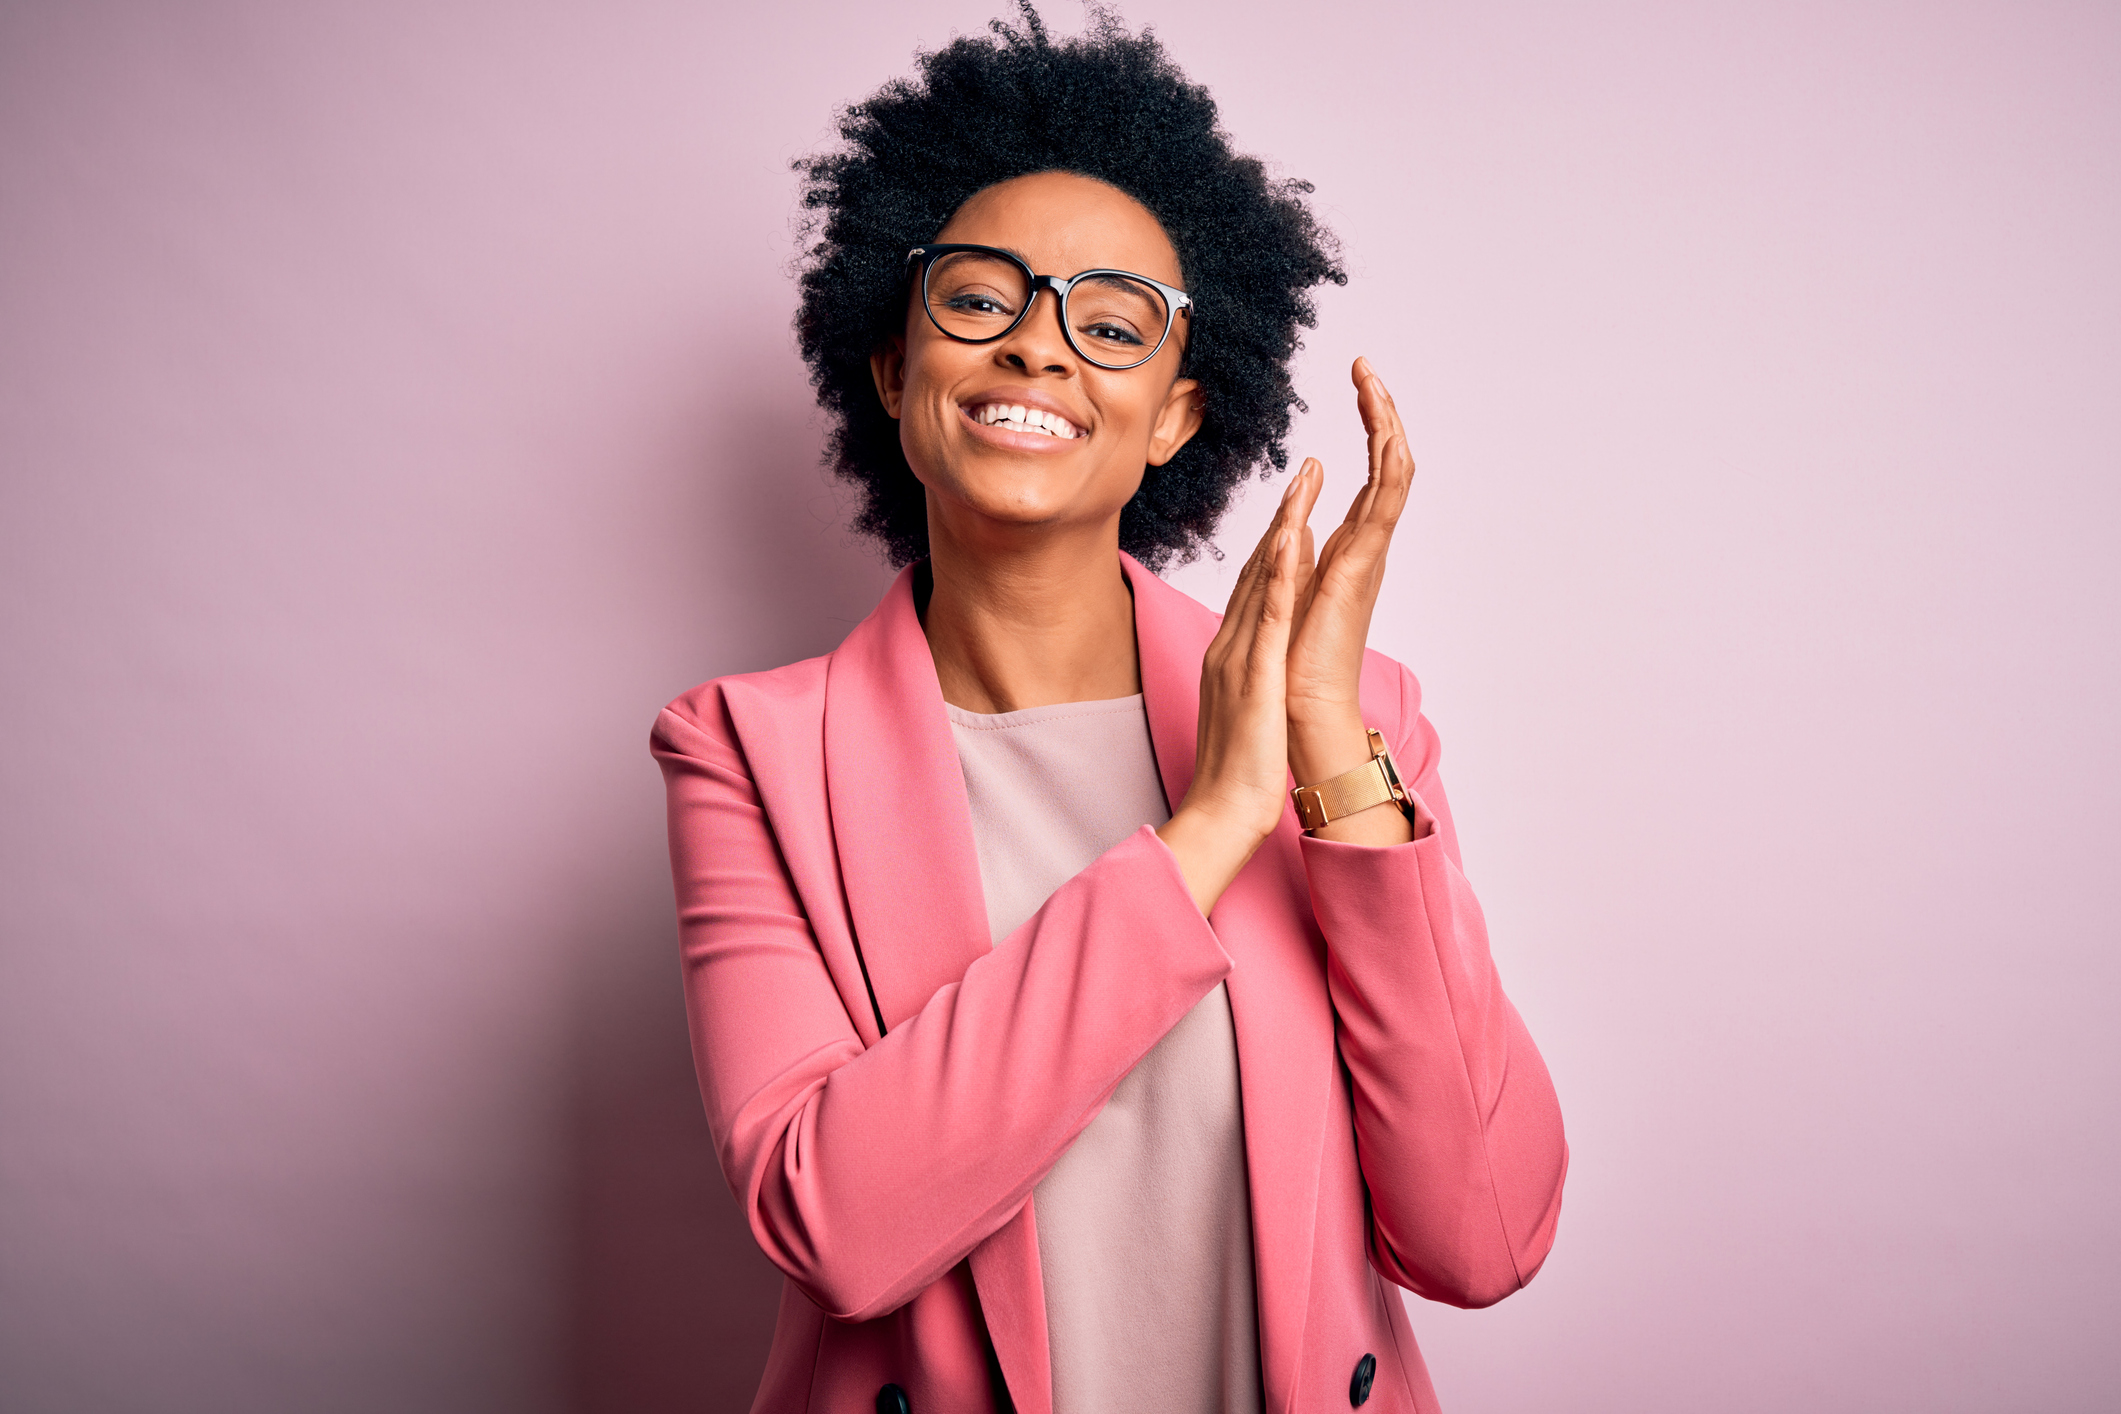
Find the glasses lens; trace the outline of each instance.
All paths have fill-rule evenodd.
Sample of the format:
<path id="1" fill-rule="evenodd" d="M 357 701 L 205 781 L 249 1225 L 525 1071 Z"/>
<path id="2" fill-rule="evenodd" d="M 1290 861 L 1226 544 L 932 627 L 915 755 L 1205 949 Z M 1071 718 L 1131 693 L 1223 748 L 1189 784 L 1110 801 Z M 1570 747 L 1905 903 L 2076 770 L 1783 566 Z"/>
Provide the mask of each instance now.
<path id="1" fill-rule="evenodd" d="M 1064 313 L 1077 348 L 1090 360 L 1106 367 L 1127 368 L 1142 362 L 1152 355 L 1164 336 L 1170 315 L 1164 296 L 1153 286 L 1118 272 L 1097 272 L 1085 275 L 1070 289 Z"/>
<path id="2" fill-rule="evenodd" d="M 926 281 L 926 297 L 929 314 L 943 331 L 959 339 L 986 340 L 1003 334 L 1018 317 L 1030 297 L 1029 280 L 1021 267 L 999 256 L 976 251 L 958 251 L 938 256 L 931 262 Z"/>

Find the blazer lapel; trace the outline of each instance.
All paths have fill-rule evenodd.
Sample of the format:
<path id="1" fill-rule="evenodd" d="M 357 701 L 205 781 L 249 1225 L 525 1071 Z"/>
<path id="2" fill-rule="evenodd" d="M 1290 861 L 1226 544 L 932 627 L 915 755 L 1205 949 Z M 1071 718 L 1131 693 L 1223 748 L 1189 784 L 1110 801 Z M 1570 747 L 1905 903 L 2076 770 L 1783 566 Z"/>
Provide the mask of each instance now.
<path id="1" fill-rule="evenodd" d="M 1174 811 L 1183 802 L 1193 779 L 1198 732 L 1199 680 L 1206 649 L 1218 628 L 1219 616 L 1161 580 L 1122 551 L 1122 567 L 1133 597 L 1139 671 L 1153 749 L 1168 804 Z"/>
<path id="2" fill-rule="evenodd" d="M 844 886 L 867 981 L 886 1030 L 916 1015 L 938 988 L 959 980 L 969 965 L 992 946 L 962 773 L 934 666 L 912 599 L 914 567 L 901 573 L 875 611 L 834 651 L 828 671 L 824 719 L 826 791 Z"/>
<path id="3" fill-rule="evenodd" d="M 824 722 L 827 796 L 850 916 L 881 1026 L 888 1030 L 915 1016 L 939 987 L 958 981 L 973 961 L 991 950 L 991 938 L 962 773 L 933 661 L 912 600 L 915 567 L 900 574 L 877 609 L 835 651 L 828 673 Z M 985 1325 L 1020 1414 L 1049 1414 L 1049 1354 L 1032 1204 L 1019 1213 L 971 1253 L 970 1266 Z"/>
<path id="4" fill-rule="evenodd" d="M 1308 1299 L 1319 1176 L 1332 1085 L 1337 1083 L 1335 1037 L 1325 978 L 1323 939 L 1310 914 L 1294 813 L 1285 807 L 1282 823 L 1223 895 L 1209 919 L 1235 966 L 1227 981 L 1237 1045 L 1259 1295 L 1262 1370 L 1271 1408 L 1286 1408 L 1293 1391 Z M 1192 782 L 1198 729 L 1199 679 L 1206 649 L 1219 625 L 1218 616 L 1123 556 L 1133 593 L 1141 676 L 1152 741 L 1169 802 L 1176 809 Z"/>
<path id="5" fill-rule="evenodd" d="M 1014 1217 L 970 1253 L 970 1268 L 981 1305 L 981 1315 L 1010 1393 L 1014 1414 L 1051 1414 L 1052 1384 L 1047 1323 L 1035 1221 L 1035 1202 L 1028 1199 Z"/>

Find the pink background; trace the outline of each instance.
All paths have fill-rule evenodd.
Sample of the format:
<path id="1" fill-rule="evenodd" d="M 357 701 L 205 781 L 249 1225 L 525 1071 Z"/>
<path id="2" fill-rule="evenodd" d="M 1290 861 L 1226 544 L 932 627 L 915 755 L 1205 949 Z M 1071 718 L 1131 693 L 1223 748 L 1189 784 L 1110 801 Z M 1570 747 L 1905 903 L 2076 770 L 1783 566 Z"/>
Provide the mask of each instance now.
<path id="1" fill-rule="evenodd" d="M 649 1411 L 741 1408 L 763 1353 L 772 1283 L 712 1165 L 682 1032 L 650 715 L 692 682 L 826 650 L 868 609 L 887 576 L 843 531 L 789 332 L 792 157 L 829 137 L 829 116 L 994 4 L 254 3 L 0 6 L 0 571 L 7 665 L 0 691 L 0 1399 L 10 1411 Z M 1299 450 L 1325 456 L 1340 503 L 1358 474 L 1345 364 L 1372 355 L 1415 426 L 1421 475 L 1374 639 L 1421 673 L 1505 977 L 1557 1077 L 1576 1153 L 1559 1247 L 1537 1284 L 1491 1312 L 1413 1311 L 1448 1409 L 1486 1411 L 2068 1411 L 2113 1408 L 2121 1264 L 2116 1220 L 2121 658 L 2121 10 L 2098 4 L 1281 5 L 1129 0 L 1221 101 L 1238 142 L 1313 180 L 1352 269 L 1302 360 Z M 1242 548 L 1272 499 L 1255 491 L 1223 541 Z M 1175 576 L 1218 603 L 1229 561 Z"/>

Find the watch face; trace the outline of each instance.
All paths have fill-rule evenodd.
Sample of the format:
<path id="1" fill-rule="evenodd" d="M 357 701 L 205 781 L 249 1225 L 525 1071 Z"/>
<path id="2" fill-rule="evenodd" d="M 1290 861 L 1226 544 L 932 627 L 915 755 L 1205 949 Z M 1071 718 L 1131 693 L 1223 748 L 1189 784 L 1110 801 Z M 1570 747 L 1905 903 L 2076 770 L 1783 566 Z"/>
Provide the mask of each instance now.
<path id="1" fill-rule="evenodd" d="M 1412 819 L 1413 813 L 1411 798 L 1396 767 L 1396 762 L 1388 749 L 1381 749 L 1377 759 L 1383 771 L 1393 798 Z"/>
<path id="2" fill-rule="evenodd" d="M 1388 782 L 1396 792 L 1403 792 L 1403 787 L 1396 763 L 1388 748 L 1381 748 L 1377 757 Z"/>

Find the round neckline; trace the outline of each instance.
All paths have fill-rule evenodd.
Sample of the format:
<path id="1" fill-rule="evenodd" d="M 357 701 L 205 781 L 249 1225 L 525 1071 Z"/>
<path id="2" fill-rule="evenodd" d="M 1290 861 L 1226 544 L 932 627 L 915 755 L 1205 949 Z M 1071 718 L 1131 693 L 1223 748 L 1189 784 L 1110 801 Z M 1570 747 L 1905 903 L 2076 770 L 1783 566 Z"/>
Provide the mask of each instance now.
<path id="1" fill-rule="evenodd" d="M 1138 693 L 1122 698 L 1054 703 L 997 714 L 977 713 L 946 702 L 946 709 L 953 724 L 976 730 L 999 730 L 1073 717 L 1112 715 L 1124 712 L 1145 710 L 1143 694 Z"/>

